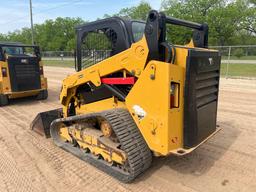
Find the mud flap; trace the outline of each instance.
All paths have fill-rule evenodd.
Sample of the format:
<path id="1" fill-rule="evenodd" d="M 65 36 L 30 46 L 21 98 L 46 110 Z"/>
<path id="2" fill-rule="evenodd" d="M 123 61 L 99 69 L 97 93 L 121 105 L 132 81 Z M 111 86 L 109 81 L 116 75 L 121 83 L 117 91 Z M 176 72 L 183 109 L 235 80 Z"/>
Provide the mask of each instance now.
<path id="1" fill-rule="evenodd" d="M 62 110 L 61 108 L 59 109 L 52 110 L 50 111 L 42 112 L 38 114 L 37 115 L 30 125 L 30 128 L 37 133 L 41 135 L 47 137 L 45 138 L 50 138 L 50 126 L 53 121 L 57 119 L 62 117 Z"/>

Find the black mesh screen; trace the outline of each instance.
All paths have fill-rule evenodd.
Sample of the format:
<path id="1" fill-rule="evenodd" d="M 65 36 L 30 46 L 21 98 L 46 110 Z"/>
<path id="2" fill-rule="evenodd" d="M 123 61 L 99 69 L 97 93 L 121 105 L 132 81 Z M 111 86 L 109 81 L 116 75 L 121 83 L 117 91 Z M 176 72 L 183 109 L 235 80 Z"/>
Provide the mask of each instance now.
<path id="1" fill-rule="evenodd" d="M 10 57 L 9 55 L 8 61 L 10 77 L 11 84 L 12 90 L 13 92 L 18 91 L 25 91 L 39 89 L 41 88 L 40 76 L 39 67 L 39 63 L 38 58 L 34 57 L 21 56 L 17 57 Z"/>
<path id="2" fill-rule="evenodd" d="M 103 28 L 105 29 L 100 29 L 95 31 L 87 32 L 82 41 L 81 49 L 82 59 L 82 69 L 86 68 L 95 64 L 115 54 L 115 45 L 117 41 L 117 35 L 115 31 L 111 29 L 107 28 Z"/>

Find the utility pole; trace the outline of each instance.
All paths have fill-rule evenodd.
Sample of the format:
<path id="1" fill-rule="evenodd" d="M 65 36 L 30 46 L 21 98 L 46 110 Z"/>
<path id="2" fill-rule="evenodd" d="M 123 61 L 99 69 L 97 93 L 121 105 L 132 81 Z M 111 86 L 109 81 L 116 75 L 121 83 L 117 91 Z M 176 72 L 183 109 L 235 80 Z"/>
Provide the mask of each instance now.
<path id="1" fill-rule="evenodd" d="M 32 45 L 34 45 L 34 31 L 33 22 L 33 18 L 32 5 L 32 0 L 30 0 L 30 16 L 31 26 L 32 40 Z"/>

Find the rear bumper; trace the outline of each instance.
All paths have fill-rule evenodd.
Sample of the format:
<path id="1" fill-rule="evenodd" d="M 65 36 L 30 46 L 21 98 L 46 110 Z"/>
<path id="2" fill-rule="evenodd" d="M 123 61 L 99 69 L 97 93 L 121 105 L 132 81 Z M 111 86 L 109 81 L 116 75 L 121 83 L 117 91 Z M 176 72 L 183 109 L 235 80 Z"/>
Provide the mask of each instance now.
<path id="1" fill-rule="evenodd" d="M 184 148 L 178 148 L 174 150 L 171 150 L 169 154 L 172 154 L 178 156 L 182 156 L 187 154 L 190 153 L 196 149 L 201 145 L 207 141 L 209 139 L 219 132 L 222 129 L 220 128 L 216 128 L 216 130 L 210 135 L 202 141 L 197 145 L 193 147 L 188 149 Z"/>
<path id="2" fill-rule="evenodd" d="M 47 89 L 45 88 L 41 89 L 31 90 L 26 91 L 16 92 L 6 92 L 2 94 L 7 95 L 8 95 L 8 98 L 12 99 L 25 97 L 34 96 L 38 95 L 40 91 L 45 90 Z"/>

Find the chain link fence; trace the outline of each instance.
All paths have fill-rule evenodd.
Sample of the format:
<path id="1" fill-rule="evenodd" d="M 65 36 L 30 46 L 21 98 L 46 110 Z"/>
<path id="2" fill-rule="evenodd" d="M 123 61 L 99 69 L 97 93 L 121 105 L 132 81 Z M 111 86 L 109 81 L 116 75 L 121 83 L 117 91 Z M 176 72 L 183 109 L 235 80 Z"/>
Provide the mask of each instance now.
<path id="1" fill-rule="evenodd" d="M 248 45 L 244 46 L 240 45 L 234 46 L 210 46 L 210 48 L 219 50 L 222 56 L 221 69 L 221 73 L 222 77 L 231 78 L 256 78 L 256 45 Z M 62 51 L 46 51 L 41 53 L 44 61 L 46 65 L 66 67 L 74 67 L 74 52 Z"/>
<path id="2" fill-rule="evenodd" d="M 46 60 L 58 60 L 69 59 L 73 60 L 74 58 L 74 52 L 68 51 L 46 51 L 42 52 L 42 57 Z"/>
<path id="3" fill-rule="evenodd" d="M 220 51 L 222 56 L 221 69 L 221 75 L 227 78 L 235 77 L 236 78 L 256 78 L 256 45 L 247 45 L 245 46 L 241 45 L 238 45 L 234 46 L 211 46 L 210 48 L 219 50 Z"/>

